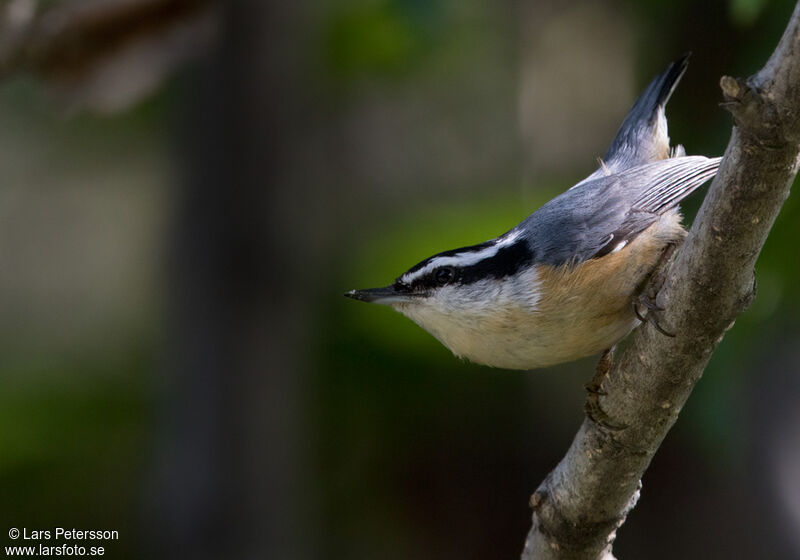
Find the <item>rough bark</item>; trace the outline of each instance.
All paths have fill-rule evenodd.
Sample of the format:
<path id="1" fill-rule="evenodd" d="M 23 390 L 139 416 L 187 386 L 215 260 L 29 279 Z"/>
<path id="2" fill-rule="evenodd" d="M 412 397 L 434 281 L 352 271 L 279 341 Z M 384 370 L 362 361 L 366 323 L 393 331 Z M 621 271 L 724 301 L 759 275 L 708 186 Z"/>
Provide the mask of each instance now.
<path id="1" fill-rule="evenodd" d="M 677 336 L 667 337 L 650 324 L 644 324 L 633 333 L 630 342 L 610 367 L 598 366 L 598 391 L 587 401 L 587 415 L 565 457 L 532 495 L 533 521 L 522 555 L 523 560 L 613 558 L 612 547 L 616 532 L 637 500 L 644 473 L 724 335 L 755 296 L 754 265 L 797 173 L 800 148 L 800 7 L 798 3 L 777 48 L 761 71 L 747 79 L 721 78 L 725 107 L 733 114 L 735 125 L 721 165 L 685 242 L 659 276 L 664 280 L 656 301 L 665 310 L 657 315 L 659 323 Z"/>

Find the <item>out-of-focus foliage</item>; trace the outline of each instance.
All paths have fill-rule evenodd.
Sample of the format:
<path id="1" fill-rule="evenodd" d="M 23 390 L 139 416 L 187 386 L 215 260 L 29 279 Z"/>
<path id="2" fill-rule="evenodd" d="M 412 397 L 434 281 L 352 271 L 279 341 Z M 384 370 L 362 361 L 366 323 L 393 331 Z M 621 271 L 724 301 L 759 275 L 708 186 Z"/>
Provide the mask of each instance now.
<path id="1" fill-rule="evenodd" d="M 443 21 L 441 12 L 444 8 L 441 1 L 428 2 L 395 0 L 391 1 L 370 0 L 332 7 L 325 25 L 325 54 L 329 68 L 343 79 L 347 79 L 366 74 L 388 74 L 407 71 L 423 59 L 441 35 Z"/>
<path id="2" fill-rule="evenodd" d="M 136 110 L 109 120 L 86 115 L 64 120 L 38 84 L 24 78 L 6 82 L 0 94 L 0 163 L 4 178 L 0 191 L 0 323 L 0 502 L 0 526 L 43 529 L 68 524 L 86 527 L 119 529 L 121 541 L 107 544 L 107 554 L 122 558 L 138 558 L 142 542 L 138 527 L 152 435 L 151 387 L 156 360 L 159 299 L 156 287 L 165 230 L 163 220 L 168 200 L 165 125 L 169 94 L 139 106 Z"/>
<path id="3" fill-rule="evenodd" d="M 734 22 L 741 26 L 745 26 L 753 24 L 769 2 L 769 0 L 731 0 L 730 4 L 731 8 L 731 16 Z"/>

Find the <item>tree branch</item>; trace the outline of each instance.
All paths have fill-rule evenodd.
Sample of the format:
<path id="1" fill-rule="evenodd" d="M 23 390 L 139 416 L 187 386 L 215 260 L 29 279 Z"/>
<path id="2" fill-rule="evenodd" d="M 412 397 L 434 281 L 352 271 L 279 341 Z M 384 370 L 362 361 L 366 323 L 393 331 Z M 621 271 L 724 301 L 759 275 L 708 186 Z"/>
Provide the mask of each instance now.
<path id="1" fill-rule="evenodd" d="M 29 0 L 16 0 L 0 5 L 0 80 L 28 72 L 41 78 L 69 109 L 89 108 L 102 113 L 111 113 L 125 109 L 141 98 L 153 92 L 173 70 L 207 50 L 215 40 L 219 24 L 218 3 L 208 0 L 85 0 L 81 2 L 59 2 L 54 4 Z"/>
<path id="2" fill-rule="evenodd" d="M 800 150 L 800 6 L 798 2 L 780 43 L 762 70 L 745 80 L 722 77 L 724 105 L 734 116 L 735 125 L 724 159 L 685 242 L 661 274 L 664 284 L 658 295 L 658 304 L 665 309 L 658 320 L 678 336 L 666 337 L 648 323 L 637 329 L 616 363 L 607 368 L 598 365 L 599 391 L 587 401 L 587 415 L 567 453 L 532 496 L 533 522 L 522 555 L 522 559 L 610 559 L 615 534 L 638 499 L 640 480 L 725 333 L 755 297 L 754 265 L 797 173 Z"/>

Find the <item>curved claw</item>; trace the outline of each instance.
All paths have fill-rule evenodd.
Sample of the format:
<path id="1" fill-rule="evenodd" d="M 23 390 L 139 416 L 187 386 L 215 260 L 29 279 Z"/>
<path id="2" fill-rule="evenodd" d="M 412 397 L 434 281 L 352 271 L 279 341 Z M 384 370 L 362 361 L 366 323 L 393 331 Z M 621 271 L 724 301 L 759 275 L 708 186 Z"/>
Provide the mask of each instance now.
<path id="1" fill-rule="evenodd" d="M 672 338 L 676 337 L 676 334 L 674 333 L 669 332 L 662 328 L 658 322 L 657 319 L 654 318 L 648 322 L 653 325 L 654 328 L 664 335 L 668 337 Z"/>
<path id="2" fill-rule="evenodd" d="M 656 312 L 664 311 L 664 308 L 657 305 L 651 300 L 645 296 L 641 296 L 639 300 L 633 302 L 633 308 L 635 316 L 643 323 L 650 323 L 657 331 L 673 339 L 676 335 L 664 329 L 659 323 L 655 315 Z M 642 316 L 639 310 L 638 306 L 639 302 L 649 310 L 646 316 Z"/>

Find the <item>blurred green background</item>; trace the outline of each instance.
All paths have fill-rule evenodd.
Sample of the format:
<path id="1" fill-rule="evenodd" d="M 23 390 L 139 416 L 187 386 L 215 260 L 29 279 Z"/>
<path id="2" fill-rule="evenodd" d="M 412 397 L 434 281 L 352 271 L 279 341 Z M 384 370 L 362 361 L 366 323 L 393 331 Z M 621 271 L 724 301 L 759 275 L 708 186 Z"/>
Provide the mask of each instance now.
<path id="1" fill-rule="evenodd" d="M 345 300 L 343 291 L 387 284 L 411 265 L 438 251 L 477 243 L 500 234 L 592 170 L 643 85 L 685 51 L 693 51 L 689 69 L 667 108 L 671 137 L 691 154 L 722 155 L 733 123 L 719 106 L 719 76 L 748 76 L 765 64 L 794 8 L 789 0 L 634 1 L 336 0 L 286 6 L 277 3 L 108 0 L 95 2 L 14 0 L 2 4 L 0 109 L 0 542 L 11 527 L 117 529 L 121 540 L 106 543 L 107 557 L 412 559 L 516 558 L 530 524 L 529 495 L 563 455 L 582 419 L 583 385 L 593 374 L 594 358 L 526 374 L 464 364 L 413 323 L 390 310 Z M 800 268 L 796 261 L 800 208 L 789 198 L 757 265 L 758 298 L 726 337 L 643 481 L 642 499 L 619 533 L 615 550 L 619 558 L 795 558 L 800 556 Z M 683 206 L 689 222 L 703 198 L 697 193 Z"/>

